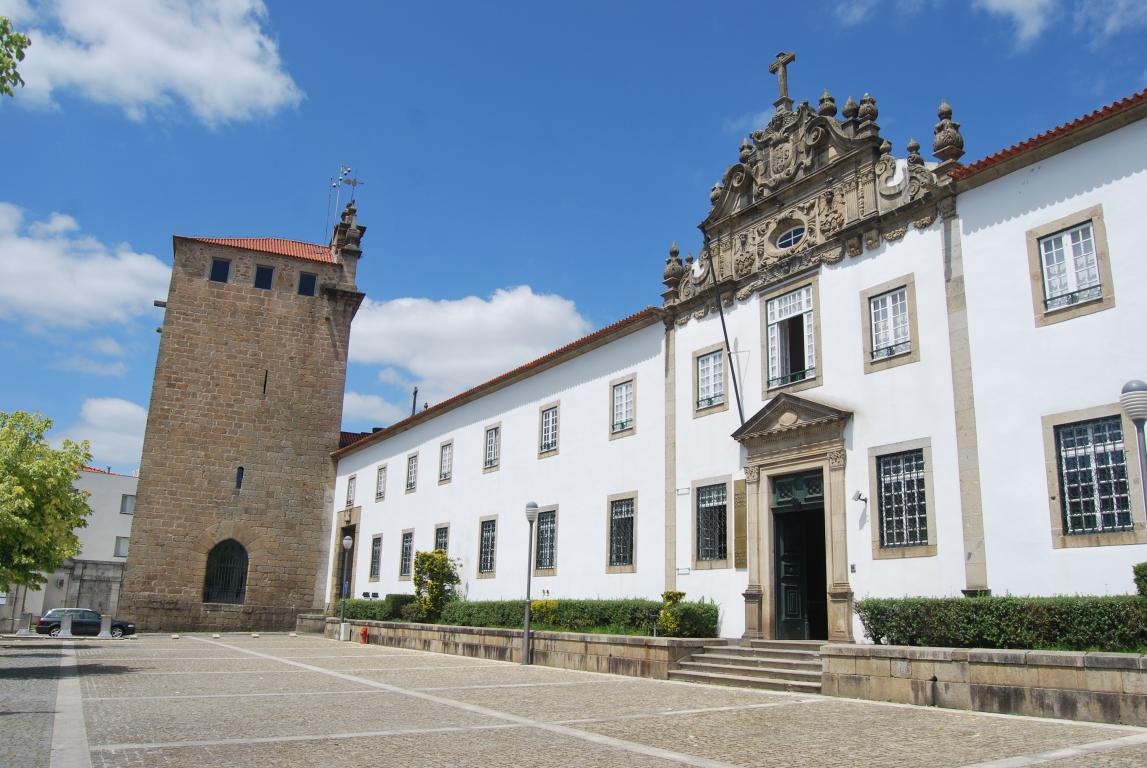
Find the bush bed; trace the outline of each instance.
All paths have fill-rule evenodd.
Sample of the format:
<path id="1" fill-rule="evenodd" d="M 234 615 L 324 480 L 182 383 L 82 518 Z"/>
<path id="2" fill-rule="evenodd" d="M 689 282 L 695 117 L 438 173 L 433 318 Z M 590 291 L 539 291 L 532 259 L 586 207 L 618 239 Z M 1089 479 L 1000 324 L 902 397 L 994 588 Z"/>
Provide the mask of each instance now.
<path id="1" fill-rule="evenodd" d="M 631 634 L 653 634 L 663 611 L 670 611 L 677 621 L 672 631 L 665 632 L 665 622 L 661 622 L 657 634 L 678 637 L 717 637 L 719 613 L 716 603 L 682 602 L 669 606 L 657 601 L 638 599 L 613 600 L 547 600 L 531 601 L 532 626 L 538 629 L 579 632 L 602 631 Z M 520 600 L 498 601 L 457 601 L 446 604 L 440 623 L 458 626 L 517 628 L 522 626 L 524 603 Z"/>
<path id="2" fill-rule="evenodd" d="M 396 620 L 400 618 L 403 607 L 415 601 L 414 594 L 388 594 L 382 600 L 354 599 L 346 599 L 345 618 L 351 620 L 370 620 L 381 621 Z M 338 601 L 333 604 L 335 615 L 338 615 Z"/>
<path id="3" fill-rule="evenodd" d="M 1075 650 L 1137 651 L 1147 646 L 1147 601 L 1137 596 L 1089 597 L 1007 597 L 866 599 L 857 602 L 855 607 L 867 637 L 879 644 L 944 647 L 1015 648 Z"/>

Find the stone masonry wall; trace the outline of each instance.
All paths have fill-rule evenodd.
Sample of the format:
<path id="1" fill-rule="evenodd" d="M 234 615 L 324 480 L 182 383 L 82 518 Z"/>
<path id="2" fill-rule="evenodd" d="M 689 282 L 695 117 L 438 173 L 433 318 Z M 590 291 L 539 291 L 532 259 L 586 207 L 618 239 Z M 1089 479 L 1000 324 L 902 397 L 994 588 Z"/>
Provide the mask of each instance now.
<path id="1" fill-rule="evenodd" d="M 268 254 L 178 238 L 149 411 L 134 520 L 120 611 L 144 630 L 293 628 L 296 614 L 322 604 L 334 470 L 330 454 L 338 443 L 350 322 L 362 298 L 350 285 L 341 290 L 320 289 L 315 297 L 297 295 L 299 272 L 317 273 L 320 286 L 342 280 L 340 265 Z M 240 607 L 202 604 L 206 557 L 213 546 L 232 537 L 246 548 L 249 559 L 245 602 Z M 213 257 L 232 260 L 228 283 L 209 282 L 208 275 Z M 256 264 L 275 268 L 272 290 L 256 289 L 253 284 Z M 244 467 L 242 488 L 236 488 L 237 468 Z"/>
<path id="2" fill-rule="evenodd" d="M 868 645 L 826 645 L 820 650 L 823 661 L 822 692 L 829 695 L 998 713 L 1017 714 L 1147 726 L 1147 656 L 1137 654 L 935 648 Z"/>

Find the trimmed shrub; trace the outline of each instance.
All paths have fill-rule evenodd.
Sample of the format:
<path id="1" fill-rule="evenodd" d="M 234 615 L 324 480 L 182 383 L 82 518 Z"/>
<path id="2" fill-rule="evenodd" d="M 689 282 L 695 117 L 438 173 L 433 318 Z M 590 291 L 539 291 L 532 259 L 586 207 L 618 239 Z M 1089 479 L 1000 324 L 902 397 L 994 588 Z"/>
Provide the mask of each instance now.
<path id="1" fill-rule="evenodd" d="M 1133 574 L 1134 580 L 1138 593 L 1141 597 L 1147 597 L 1147 562 L 1136 564 L 1133 568 Z"/>
<path id="2" fill-rule="evenodd" d="M 387 594 L 383 600 L 351 599 L 346 600 L 345 618 L 355 620 L 365 620 L 386 621 L 400 619 L 402 607 L 415 600 L 415 596 L 410 594 Z M 337 616 L 339 612 L 339 604 L 337 600 L 333 605 L 333 615 Z"/>
<path id="3" fill-rule="evenodd" d="M 613 600 L 547 600 L 531 601 L 532 620 L 546 629 L 580 632 L 607 629 L 617 632 L 652 634 L 664 605 L 656 601 L 639 599 Z M 440 617 L 440 623 L 458 626 L 517 628 L 522 627 L 524 610 L 522 600 L 490 601 L 459 601 L 447 603 Z M 670 636 L 687 637 L 717 637 L 719 612 L 716 604 L 679 602 L 671 606 L 678 624 Z"/>
<path id="4" fill-rule="evenodd" d="M 444 550 L 438 549 L 428 552 L 416 552 L 414 559 L 413 580 L 415 596 L 421 607 L 422 620 L 437 621 L 445 604 L 454 598 L 453 587 L 461 582 L 458 573 L 459 562 L 451 559 Z"/>
<path id="5" fill-rule="evenodd" d="M 868 638 L 879 644 L 945 647 L 1014 648 L 1123 651 L 1147 647 L 1147 601 L 1135 596 L 1078 597 L 1007 597 L 866 599 L 857 602 L 855 608 Z"/>
<path id="6" fill-rule="evenodd" d="M 390 593 L 385 596 L 384 603 L 386 604 L 384 620 L 396 620 L 401 618 L 403 608 L 416 600 L 416 596 L 408 593 Z"/>

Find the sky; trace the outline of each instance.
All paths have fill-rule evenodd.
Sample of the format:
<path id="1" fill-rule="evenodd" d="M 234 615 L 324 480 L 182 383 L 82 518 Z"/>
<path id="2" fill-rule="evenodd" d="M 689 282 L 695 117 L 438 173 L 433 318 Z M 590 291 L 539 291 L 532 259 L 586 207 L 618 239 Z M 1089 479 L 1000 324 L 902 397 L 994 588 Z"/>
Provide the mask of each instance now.
<path id="1" fill-rule="evenodd" d="M 128 474 L 139 461 L 163 314 L 152 302 L 166 297 L 174 236 L 280 237 L 326 244 L 336 208 L 354 191 L 365 234 L 357 284 L 367 297 L 352 326 L 343 425 L 348 431 L 388 425 L 409 414 L 415 385 L 420 404 L 444 399 L 661 300 L 661 274 L 670 243 L 696 254 L 710 187 L 736 159 L 742 137 L 769 121 L 779 86 L 767 69 L 780 51 L 796 52 L 787 72 L 791 97 L 815 103 L 826 88 L 840 103 L 872 93 L 882 131 L 899 157 L 913 136 L 928 150 L 941 99 L 952 104 L 970 162 L 1147 88 L 1147 2 L 1140 0 L 811 0 L 806 3 L 591 0 L 575 3 L 351 0 L 329 3 L 246 0 L 0 0 L 0 12 L 33 41 L 19 70 L 26 84 L 0 106 L 0 411 L 39 411 L 53 419 L 51 441 L 88 439 L 95 465 Z M 358 187 L 331 186 L 345 165 Z"/>

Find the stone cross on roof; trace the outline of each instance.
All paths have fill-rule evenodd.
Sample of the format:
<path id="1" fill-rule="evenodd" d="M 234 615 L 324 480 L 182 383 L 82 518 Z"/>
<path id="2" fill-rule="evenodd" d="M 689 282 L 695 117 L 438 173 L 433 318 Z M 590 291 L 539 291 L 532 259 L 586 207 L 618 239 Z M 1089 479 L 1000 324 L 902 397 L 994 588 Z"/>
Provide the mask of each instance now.
<path id="1" fill-rule="evenodd" d="M 787 65 L 795 62 L 796 58 L 795 53 L 782 51 L 777 54 L 776 59 L 768 68 L 769 72 L 778 75 L 780 98 L 774 103 L 778 112 L 785 111 L 791 111 L 793 103 L 788 92 Z"/>

